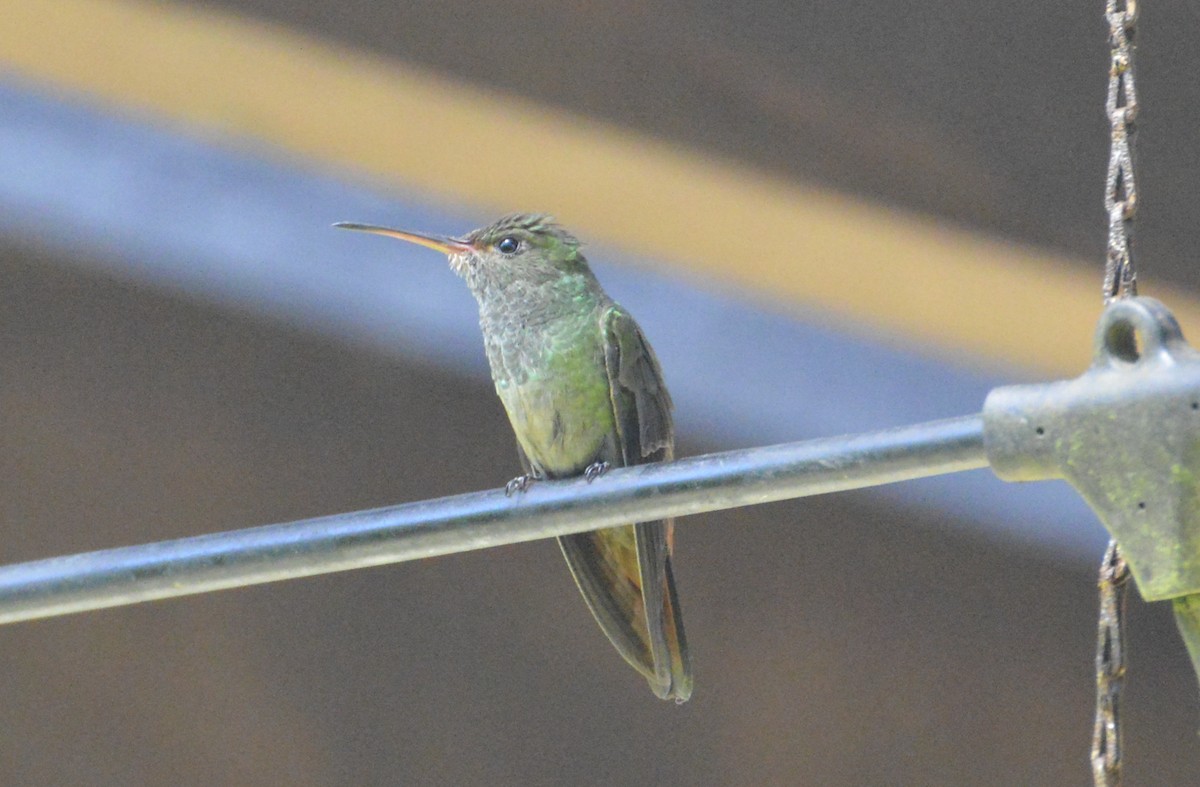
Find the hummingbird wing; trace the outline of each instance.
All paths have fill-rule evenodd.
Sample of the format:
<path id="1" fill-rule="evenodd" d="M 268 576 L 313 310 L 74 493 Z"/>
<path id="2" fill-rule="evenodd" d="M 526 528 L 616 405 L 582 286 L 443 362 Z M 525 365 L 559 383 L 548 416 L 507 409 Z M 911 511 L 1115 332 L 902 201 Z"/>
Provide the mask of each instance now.
<path id="1" fill-rule="evenodd" d="M 579 587 L 600 626 L 624 658 L 648 679 L 657 696 L 685 701 L 692 690 L 691 667 L 670 563 L 673 523 L 669 519 L 563 537 L 558 540 Z M 635 321 L 616 304 L 609 306 L 601 320 L 614 423 L 615 452 L 603 459 L 625 466 L 672 459 L 674 440 L 671 403 L 656 357 Z"/>

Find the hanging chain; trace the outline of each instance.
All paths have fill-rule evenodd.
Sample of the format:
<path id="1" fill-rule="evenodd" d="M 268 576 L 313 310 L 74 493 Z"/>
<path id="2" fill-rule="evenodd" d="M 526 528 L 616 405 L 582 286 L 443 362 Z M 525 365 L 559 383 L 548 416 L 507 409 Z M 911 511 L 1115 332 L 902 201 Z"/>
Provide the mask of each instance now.
<path id="1" fill-rule="evenodd" d="M 1138 108 L 1134 75 L 1133 40 L 1138 9 L 1136 0 L 1105 0 L 1111 52 L 1110 71 L 1106 107 L 1111 127 L 1111 149 L 1106 180 L 1105 206 L 1109 217 L 1107 259 L 1103 289 L 1105 304 L 1116 298 L 1136 295 L 1136 278 L 1131 245 L 1132 226 L 1137 210 L 1137 196 L 1132 148 L 1135 135 L 1134 123 Z"/>
<path id="2" fill-rule="evenodd" d="M 1110 541 L 1100 568 L 1099 585 L 1100 602 L 1096 657 L 1096 711 L 1091 755 L 1094 784 L 1098 787 L 1119 787 L 1121 780 L 1122 751 L 1119 719 L 1119 697 L 1125 673 L 1124 618 L 1127 585 L 1129 578 L 1128 567 L 1115 540 Z"/>
<path id="3" fill-rule="evenodd" d="M 1111 128 L 1111 150 L 1106 180 L 1105 203 L 1109 223 L 1103 295 L 1105 305 L 1116 299 L 1136 295 L 1136 278 L 1131 239 L 1137 203 L 1133 150 L 1137 104 L 1134 74 L 1133 43 L 1137 13 L 1137 0 L 1105 0 L 1111 52 L 1110 71 L 1106 108 Z M 1119 714 L 1119 700 L 1125 673 L 1124 618 L 1129 573 L 1127 563 L 1114 539 L 1109 544 L 1099 571 L 1099 614 L 1096 656 L 1096 712 L 1091 754 L 1094 784 L 1098 787 L 1119 787 L 1121 782 L 1122 748 Z"/>

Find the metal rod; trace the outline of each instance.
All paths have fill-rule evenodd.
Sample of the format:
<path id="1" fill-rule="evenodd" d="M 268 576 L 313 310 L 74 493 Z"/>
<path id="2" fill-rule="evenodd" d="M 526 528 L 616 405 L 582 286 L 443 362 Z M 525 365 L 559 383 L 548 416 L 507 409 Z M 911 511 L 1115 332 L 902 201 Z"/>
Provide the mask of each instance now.
<path id="1" fill-rule="evenodd" d="M 536 483 L 527 491 L 507 498 L 502 490 L 478 492 L 378 509 L 29 562 L 0 568 L 0 624 L 485 548 L 623 524 L 872 486 L 986 466 L 981 416 L 975 415 L 876 432 L 707 455 L 670 463 L 613 469 L 591 484 L 581 479 Z"/>

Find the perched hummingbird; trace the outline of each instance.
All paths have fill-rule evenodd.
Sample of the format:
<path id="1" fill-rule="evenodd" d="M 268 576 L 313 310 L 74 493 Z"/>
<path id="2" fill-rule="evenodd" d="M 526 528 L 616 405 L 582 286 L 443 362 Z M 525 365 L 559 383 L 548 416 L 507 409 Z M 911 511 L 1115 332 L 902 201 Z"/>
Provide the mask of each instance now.
<path id="1" fill-rule="evenodd" d="M 368 225 L 339 222 L 338 227 L 369 232 L 416 243 L 447 254 L 451 268 L 464 279 L 478 303 L 482 333 L 495 387 L 513 427 L 524 472 L 505 486 L 509 494 L 526 489 L 534 480 L 580 476 L 593 480 L 611 465 L 622 466 L 672 459 L 674 447 L 672 405 L 655 355 L 634 319 L 604 292 L 580 250 L 582 243 L 547 215 L 516 213 L 457 239 Z M 686 701 L 692 692 L 691 668 L 671 566 L 673 523 L 670 519 L 559 537 L 559 544 L 582 595 L 605 634 L 624 658 L 646 678 L 657 697 Z"/>

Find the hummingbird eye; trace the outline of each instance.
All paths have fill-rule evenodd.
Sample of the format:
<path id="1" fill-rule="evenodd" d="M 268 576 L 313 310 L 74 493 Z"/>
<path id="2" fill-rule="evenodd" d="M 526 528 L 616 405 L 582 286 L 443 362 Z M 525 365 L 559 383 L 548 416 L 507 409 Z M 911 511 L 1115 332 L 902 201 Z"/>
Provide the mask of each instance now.
<path id="1" fill-rule="evenodd" d="M 505 236 L 495 244 L 495 248 L 503 254 L 508 255 L 515 254 L 518 250 L 520 246 L 518 239 L 512 236 Z"/>

